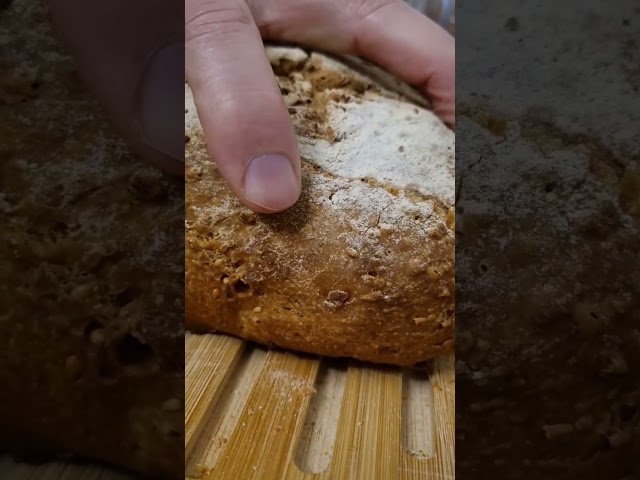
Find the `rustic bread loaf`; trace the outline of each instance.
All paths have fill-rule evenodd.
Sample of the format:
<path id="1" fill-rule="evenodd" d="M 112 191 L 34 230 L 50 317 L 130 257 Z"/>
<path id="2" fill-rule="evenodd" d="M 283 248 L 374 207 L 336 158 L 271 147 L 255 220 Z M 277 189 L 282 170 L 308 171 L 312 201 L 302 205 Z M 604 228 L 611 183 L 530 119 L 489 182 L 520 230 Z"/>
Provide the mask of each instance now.
<path id="1" fill-rule="evenodd" d="M 272 216 L 255 215 L 234 198 L 206 150 L 190 90 L 186 87 L 186 252 L 185 303 L 187 327 L 195 331 L 221 331 L 266 344 L 331 356 L 350 356 L 362 360 L 410 366 L 452 349 L 454 342 L 454 135 L 429 111 L 410 102 L 361 73 L 323 55 L 285 47 L 269 47 L 267 51 L 295 126 L 303 163 L 303 196 L 291 210 Z"/>
<path id="2" fill-rule="evenodd" d="M 0 426 L 0 451 L 31 460 L 62 459 L 104 462 L 155 478 L 184 478 L 184 401 L 183 242 L 184 208 L 182 180 L 171 181 L 129 153 L 78 78 L 72 62 L 52 35 L 46 4 L 17 0 L 0 17 L 0 27 L 22 32 L 5 40 L 0 71 L 0 224 Z"/>

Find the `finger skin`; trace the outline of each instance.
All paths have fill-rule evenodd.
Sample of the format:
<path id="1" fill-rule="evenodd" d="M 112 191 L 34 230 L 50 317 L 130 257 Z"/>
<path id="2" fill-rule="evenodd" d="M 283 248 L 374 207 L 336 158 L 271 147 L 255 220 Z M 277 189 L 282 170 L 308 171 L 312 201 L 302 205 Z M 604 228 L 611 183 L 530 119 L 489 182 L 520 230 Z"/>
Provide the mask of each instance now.
<path id="1" fill-rule="evenodd" d="M 420 87 L 433 102 L 435 113 L 448 125 L 455 127 L 455 39 L 441 27 L 403 2 L 394 2 L 370 13 L 358 23 L 354 52 L 367 58 L 393 72 L 408 83 Z"/>
<path id="2" fill-rule="evenodd" d="M 140 126 L 140 103 L 141 85 L 154 52 L 173 40 L 182 41 L 182 4 L 173 0 L 141 0 L 133 2 L 126 0 L 76 2 L 71 0 L 49 0 L 55 26 L 73 57 L 80 74 L 89 88 L 98 98 L 118 129 L 136 153 L 168 173 L 178 175 L 184 174 L 183 151 L 179 159 L 175 151 L 170 154 L 153 146 L 144 136 Z M 161 99 L 155 100 L 159 108 L 171 98 L 170 114 L 163 115 L 171 124 L 164 129 L 171 132 L 175 144 L 178 137 L 183 138 L 184 127 L 175 116 L 177 101 L 175 96 L 183 97 L 183 87 L 169 93 L 164 91 Z M 151 22 L 148 17 L 151 11 L 155 13 Z M 175 73 L 183 78 L 183 71 Z"/>
<path id="3" fill-rule="evenodd" d="M 455 123 L 455 39 L 440 26 L 400 0 L 329 0 L 322 2 L 315 0 L 248 0 L 255 20 L 265 38 L 298 43 L 336 53 L 356 54 L 371 60 L 410 84 L 419 87 L 434 104 L 434 110 L 444 122 L 453 127 Z"/>
<path id="4" fill-rule="evenodd" d="M 192 90 L 207 144 L 219 170 L 234 192 L 245 205 L 260 213 L 273 213 L 290 207 L 300 196 L 300 162 L 296 139 L 289 115 L 274 75 L 265 54 L 259 30 L 254 23 L 247 5 L 238 0 L 218 0 L 214 2 L 187 0 L 185 4 L 186 44 L 186 78 Z M 265 155 L 284 155 L 289 159 L 295 178 L 295 191 L 280 195 L 281 191 L 274 187 L 269 205 L 255 203 L 246 195 L 245 184 L 248 164 L 254 159 Z"/>

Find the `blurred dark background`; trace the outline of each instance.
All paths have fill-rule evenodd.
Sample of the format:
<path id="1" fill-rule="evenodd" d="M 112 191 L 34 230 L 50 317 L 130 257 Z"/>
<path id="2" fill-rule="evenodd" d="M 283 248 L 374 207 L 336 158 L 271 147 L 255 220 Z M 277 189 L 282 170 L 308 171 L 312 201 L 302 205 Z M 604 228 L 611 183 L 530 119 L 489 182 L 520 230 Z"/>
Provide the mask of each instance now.
<path id="1" fill-rule="evenodd" d="M 603 2 L 500 2 L 493 0 L 462 0 L 457 3 L 457 117 L 456 128 L 457 234 L 456 469 L 460 478 L 497 478 L 630 479 L 639 477 L 640 391 L 637 372 L 640 361 L 640 272 L 639 266 L 640 198 L 640 68 L 640 4 L 635 1 Z"/>

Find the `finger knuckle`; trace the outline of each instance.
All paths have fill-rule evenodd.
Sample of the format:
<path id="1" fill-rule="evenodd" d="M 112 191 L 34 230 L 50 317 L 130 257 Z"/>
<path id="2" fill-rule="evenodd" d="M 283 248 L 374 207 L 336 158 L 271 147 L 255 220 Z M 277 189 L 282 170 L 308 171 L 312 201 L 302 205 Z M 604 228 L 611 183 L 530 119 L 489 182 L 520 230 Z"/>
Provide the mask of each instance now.
<path id="1" fill-rule="evenodd" d="M 356 20 L 363 20 L 389 5 L 397 2 L 397 0 L 348 0 L 347 7 Z"/>
<path id="2" fill-rule="evenodd" d="M 212 39 L 217 42 L 222 42 L 249 27 L 253 23 L 250 13 L 244 4 L 237 0 L 213 0 L 211 1 L 198 1 L 185 17 L 185 41 L 189 44 Z"/>

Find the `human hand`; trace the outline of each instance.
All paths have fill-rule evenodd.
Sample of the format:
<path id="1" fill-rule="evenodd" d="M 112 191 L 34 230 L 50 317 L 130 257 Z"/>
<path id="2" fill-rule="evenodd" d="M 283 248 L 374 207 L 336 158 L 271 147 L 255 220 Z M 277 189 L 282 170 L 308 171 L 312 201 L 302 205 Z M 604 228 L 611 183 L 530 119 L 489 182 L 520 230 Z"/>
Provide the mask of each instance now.
<path id="1" fill-rule="evenodd" d="M 54 20 L 75 59 L 81 75 L 100 100 L 134 150 L 167 172 L 178 175 L 184 172 L 183 68 L 192 88 L 208 144 L 220 170 L 242 202 L 258 212 L 270 213 L 283 210 L 294 204 L 300 193 L 300 162 L 291 122 L 263 49 L 260 37 L 298 43 L 338 53 L 349 53 L 368 58 L 424 92 L 432 101 L 436 112 L 447 124 L 454 125 L 455 77 L 454 40 L 437 25 L 398 0 L 218 0 L 211 2 L 188 0 L 183 4 L 174 0 L 114 0 L 110 2 L 74 2 L 70 0 L 51 0 Z M 186 31 L 186 46 L 182 43 L 183 27 Z"/>
<path id="2" fill-rule="evenodd" d="M 74 58 L 81 77 L 96 95 L 115 124 L 136 153 L 168 173 L 184 175 L 184 42 L 183 3 L 175 0 L 122 0 L 96 1 L 50 0 L 54 23 Z"/>
<path id="3" fill-rule="evenodd" d="M 243 203 L 257 212 L 272 213 L 287 209 L 296 202 L 300 194 L 300 162 L 295 134 L 286 108 L 263 48 L 262 38 L 291 42 L 333 52 L 359 55 L 376 63 L 408 83 L 417 87 L 431 100 L 436 114 L 449 125 L 454 126 L 455 82 L 455 41 L 447 32 L 400 0 L 214 0 L 185 0 L 186 78 L 191 87 L 206 140 L 220 172 Z"/>

